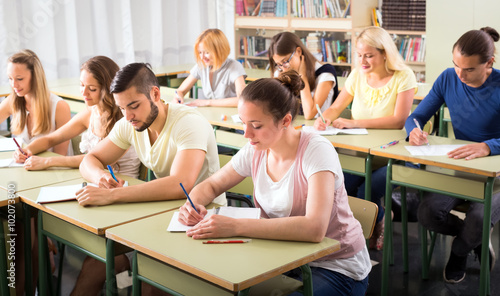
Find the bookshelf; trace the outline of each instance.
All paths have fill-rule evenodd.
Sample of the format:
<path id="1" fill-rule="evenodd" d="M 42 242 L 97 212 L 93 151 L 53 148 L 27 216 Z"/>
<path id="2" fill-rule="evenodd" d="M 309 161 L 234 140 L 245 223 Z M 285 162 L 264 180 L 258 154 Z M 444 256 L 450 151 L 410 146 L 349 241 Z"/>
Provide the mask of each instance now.
<path id="1" fill-rule="evenodd" d="M 293 32 L 299 36 L 311 51 L 316 50 L 317 55 L 321 60 L 333 64 L 336 68 L 339 76 L 347 76 L 354 64 L 353 43 L 354 30 L 371 25 L 370 7 L 378 6 L 378 0 L 323 0 L 319 1 L 307 0 L 278 0 L 270 1 L 276 3 L 276 11 L 281 8 L 280 16 L 263 16 L 253 15 L 254 9 L 260 2 L 264 3 L 269 1 L 263 0 L 235 0 L 235 38 L 236 58 L 242 62 L 246 68 L 255 68 L 266 69 L 269 65 L 267 53 L 262 51 L 264 43 L 264 51 L 267 50 L 271 38 L 276 34 L 283 31 Z M 322 5 L 314 7 L 312 3 L 322 3 Z M 245 2 L 249 8 L 245 11 Z M 324 17 L 311 17 L 325 15 Z M 310 48 L 308 42 L 312 44 Z"/>
<path id="2" fill-rule="evenodd" d="M 355 36 L 365 27 L 372 25 L 372 9 L 379 5 L 379 0 L 274 0 L 277 9 L 279 1 L 281 11 L 280 16 L 258 16 L 258 12 L 253 15 L 255 6 L 267 0 L 235 0 L 235 37 L 236 59 L 243 63 L 245 68 L 266 69 L 269 63 L 266 51 L 269 47 L 270 39 L 276 34 L 283 31 L 295 32 L 303 41 L 308 46 L 308 39 L 319 43 L 321 49 L 317 53 L 322 60 L 335 66 L 339 76 L 347 76 L 355 65 Z M 395 40 L 398 49 L 411 39 L 413 45 L 425 43 L 425 31 L 393 30 L 388 30 Z M 415 71 L 418 81 L 425 82 L 425 51 L 418 56 L 418 51 L 415 56 L 415 47 L 409 47 L 407 64 Z M 328 9 L 326 3 L 338 3 L 338 8 Z M 314 7 L 311 3 L 322 3 L 324 7 Z M 318 45 L 313 45 L 309 49 L 314 53 L 314 49 L 319 49 Z M 248 7 L 246 12 L 244 8 L 246 2 Z M 301 4 L 311 4 L 304 8 Z M 324 15 L 324 17 L 309 17 Z"/>

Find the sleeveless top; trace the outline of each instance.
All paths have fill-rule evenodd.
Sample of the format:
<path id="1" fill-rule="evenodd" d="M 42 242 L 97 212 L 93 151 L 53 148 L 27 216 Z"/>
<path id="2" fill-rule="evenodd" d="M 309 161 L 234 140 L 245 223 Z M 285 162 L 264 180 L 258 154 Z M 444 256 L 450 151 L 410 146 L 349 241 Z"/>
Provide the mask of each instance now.
<path id="1" fill-rule="evenodd" d="M 56 124 L 55 120 L 56 116 L 56 111 L 57 103 L 63 99 L 56 95 L 52 93 L 50 93 L 50 102 L 51 122 L 50 133 L 56 130 Z M 33 137 L 30 137 L 27 126 L 27 124 L 26 124 L 23 130 L 20 134 L 15 137 L 20 138 L 21 138 L 25 144 L 29 144 L 34 141 L 34 140 L 39 138 L 48 134 L 48 133 L 44 134 L 40 134 Z M 67 156 L 70 156 L 74 155 L 72 146 L 70 141 L 70 143 L 68 147 Z M 52 147 L 47 150 L 53 152 L 53 147 Z"/>
<path id="2" fill-rule="evenodd" d="M 113 169 L 117 172 L 134 178 L 138 178 L 140 165 L 141 163 L 139 159 L 133 146 L 131 146 L 121 158 L 113 165 Z M 103 139 L 94 134 L 93 131 L 94 114 L 96 113 L 95 106 L 94 106 L 91 112 L 88 129 L 82 133 L 81 137 L 81 141 L 79 146 L 80 152 L 84 154 L 88 153 Z"/>

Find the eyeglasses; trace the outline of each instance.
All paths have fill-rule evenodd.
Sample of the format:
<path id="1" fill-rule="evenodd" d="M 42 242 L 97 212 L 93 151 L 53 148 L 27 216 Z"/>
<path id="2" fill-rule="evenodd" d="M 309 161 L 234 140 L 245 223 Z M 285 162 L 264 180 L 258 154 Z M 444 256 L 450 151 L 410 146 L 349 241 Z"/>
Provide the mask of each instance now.
<path id="1" fill-rule="evenodd" d="M 296 51 L 295 49 L 294 51 L 291 55 L 289 59 L 281 64 L 277 64 L 277 62 L 275 66 L 280 72 L 283 72 L 283 68 L 289 68 L 290 66 L 290 62 Z"/>

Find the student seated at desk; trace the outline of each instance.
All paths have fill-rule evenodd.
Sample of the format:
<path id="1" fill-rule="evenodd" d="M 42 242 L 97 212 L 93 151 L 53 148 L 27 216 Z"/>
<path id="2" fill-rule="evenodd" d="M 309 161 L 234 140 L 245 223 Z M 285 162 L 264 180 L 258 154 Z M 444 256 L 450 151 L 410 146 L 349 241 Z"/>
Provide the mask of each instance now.
<path id="1" fill-rule="evenodd" d="M 342 171 L 336 151 L 330 142 L 319 135 L 302 132 L 293 128 L 292 122 L 300 107 L 298 97 L 304 84 L 298 73 L 292 70 L 280 74 L 279 78 L 264 78 L 251 83 L 245 88 L 240 97 L 238 107 L 239 116 L 244 124 L 245 136 L 249 141 L 232 159 L 226 166 L 191 191 L 190 195 L 199 214 L 195 210 L 189 202 L 181 207 L 179 218 L 182 224 L 195 225 L 187 234 L 195 239 L 202 239 L 239 236 L 294 241 L 319 242 L 328 237 L 340 241 L 342 249 L 311 263 L 313 277 L 314 295 L 365 295 L 371 264 L 360 224 L 354 217 L 349 207 L 347 194 L 344 185 Z M 206 220 L 202 220 L 207 211 L 205 206 L 209 204 L 219 195 L 240 182 L 247 176 L 252 176 L 255 189 L 255 203 L 261 210 L 261 215 L 267 219 L 233 219 L 215 214 Z M 298 276 L 292 271 L 289 276 Z"/>
<path id="2" fill-rule="evenodd" d="M 336 101 L 323 115 L 326 120 L 325 124 L 320 117 L 315 120 L 315 129 L 323 130 L 330 125 L 337 128 L 366 128 L 389 129 L 402 129 L 410 112 L 414 95 L 417 89 L 416 79 L 414 73 L 404 62 L 389 34 L 383 29 L 379 27 L 369 27 L 362 31 L 357 38 L 356 47 L 358 58 L 358 64 L 346 80 L 345 85 Z M 379 208 L 376 227 L 369 244 L 370 249 L 382 250 L 383 246 L 384 220 L 384 211 L 380 201 L 385 195 L 386 166 L 372 172 L 371 198 Z M 349 174 L 345 174 L 347 194 L 363 199 L 365 198 L 365 177 Z M 352 119 L 339 118 L 340 114 L 352 102 Z"/>
<path id="3" fill-rule="evenodd" d="M 427 134 L 415 126 L 414 119 L 418 121 L 421 126 L 445 104 L 449 109 L 454 132 L 457 139 L 479 142 L 463 146 L 448 153 L 449 158 L 470 160 L 474 158 L 500 154 L 500 126 L 498 122 L 500 115 L 500 71 L 493 68 L 495 48 L 494 42 L 499 41 L 499 34 L 494 28 L 486 27 L 479 30 L 471 30 L 462 35 L 453 46 L 452 57 L 454 68 L 448 68 L 438 77 L 429 93 L 407 120 L 405 125 L 410 145 L 422 145 L 427 143 Z M 481 259 L 481 247 L 484 204 L 471 202 L 464 221 L 449 212 L 457 206 L 468 201 L 435 193 L 425 193 L 418 210 L 418 221 L 429 230 L 448 235 L 454 236 L 449 259 L 443 273 L 444 281 L 451 283 L 457 283 L 463 280 L 466 274 L 466 266 L 468 254 L 473 250 Z M 491 228 L 500 220 L 500 193 L 492 196 L 491 213 Z M 490 238 L 489 252 L 490 268 L 492 269 L 495 262 L 495 257 Z"/>
<path id="4" fill-rule="evenodd" d="M 300 74 L 305 86 L 300 92 L 301 109 L 299 113 L 303 114 L 306 119 L 312 119 L 317 117 L 317 110 L 316 105 L 318 105 L 323 113 L 330 107 L 338 95 L 337 75 L 334 66 L 320 63 L 302 42 L 296 34 L 289 32 L 283 32 L 273 36 L 269 49 L 269 56 L 270 68 L 272 75 L 276 77 L 281 72 L 288 70 L 295 70 Z"/>
<path id="5" fill-rule="evenodd" d="M 42 136 L 53 132 L 61 127 L 71 119 L 69 104 L 59 97 L 51 93 L 48 88 L 44 71 L 41 62 L 35 53 L 29 49 L 25 49 L 11 56 L 8 61 L 7 72 L 12 92 L 0 105 L 0 123 L 12 115 L 11 128 L 12 134 L 21 139 L 27 144 Z M 62 155 L 72 155 L 72 148 L 69 144 L 69 140 L 65 140 L 49 150 Z"/>
<path id="6" fill-rule="evenodd" d="M 230 51 L 230 46 L 226 37 L 222 31 L 218 29 L 206 29 L 197 39 L 194 48 L 194 53 L 197 64 L 191 69 L 190 74 L 177 89 L 177 94 L 172 101 L 174 103 L 183 103 L 185 96 L 198 80 L 201 80 L 202 88 L 205 98 L 192 101 L 187 105 L 194 106 L 225 106 L 236 107 L 238 98 L 245 85 L 246 74 L 242 65 L 234 59 L 228 58 Z"/>
<path id="7" fill-rule="evenodd" d="M 24 168 L 28 170 L 42 170 L 51 167 L 67 167 L 78 168 L 84 156 L 80 155 L 61 157 L 39 157 L 34 155 L 75 137 L 83 132 L 80 144 L 80 152 L 86 153 L 92 150 L 101 140 L 105 138 L 119 119 L 123 117 L 115 103 L 112 95 L 109 91 L 110 84 L 119 67 L 113 60 L 104 56 L 97 56 L 90 59 L 82 65 L 80 79 L 82 95 L 88 108 L 74 116 L 70 121 L 59 129 L 45 136 L 38 138 L 22 150 L 27 154 L 22 154 L 19 149 L 13 154 L 17 162 L 24 163 Z M 140 161 L 132 146 L 113 166 L 115 171 L 132 177 L 137 178 L 139 173 Z"/>
<path id="8" fill-rule="evenodd" d="M 147 201 L 179 199 L 186 198 L 179 182 L 189 191 L 198 183 L 215 173 L 219 168 L 219 164 L 215 137 L 210 124 L 196 109 L 177 104 L 165 104 L 161 101 L 159 85 L 156 77 L 147 64 L 139 63 L 132 63 L 119 70 L 112 82 L 110 88 L 116 103 L 124 115 L 114 126 L 107 138 L 103 139 L 92 151 L 85 156 L 80 166 L 80 170 L 84 178 L 94 183 L 99 184 L 100 188 L 88 186 L 76 193 L 78 202 L 83 206 L 104 205 L 120 202 L 143 202 Z M 127 150 L 130 146 L 134 147 L 142 163 L 156 175 L 156 180 L 134 186 L 122 187 L 124 181 L 119 178 L 115 181 L 110 173 L 104 170 L 105 165 L 116 162 Z M 101 289 L 106 277 L 105 264 L 87 256 L 84 263 L 72 295 L 96 295 Z M 117 273 L 127 270 L 131 265 L 126 255 L 116 256 L 115 265 Z M 224 195 L 222 194 L 215 199 L 216 203 L 223 205 L 227 203 Z"/>

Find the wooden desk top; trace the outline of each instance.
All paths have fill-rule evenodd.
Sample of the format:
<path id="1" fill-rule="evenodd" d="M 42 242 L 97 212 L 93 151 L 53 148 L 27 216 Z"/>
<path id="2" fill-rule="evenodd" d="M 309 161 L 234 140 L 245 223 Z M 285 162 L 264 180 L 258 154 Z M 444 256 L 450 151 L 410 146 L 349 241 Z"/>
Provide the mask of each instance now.
<path id="1" fill-rule="evenodd" d="M 409 142 L 401 141 L 398 144 L 384 149 L 377 147 L 371 149 L 369 154 L 400 160 L 433 166 L 489 177 L 496 177 L 500 176 L 500 155 L 477 158 L 472 160 L 456 159 L 449 158 L 446 156 L 412 156 L 403 146 L 409 146 Z M 430 136 L 428 138 L 431 145 L 469 144 L 474 142 L 466 141 L 442 137 Z"/>
<path id="2" fill-rule="evenodd" d="M 75 179 L 82 178 L 78 169 L 69 169 L 65 168 L 57 169 L 56 168 L 42 171 L 28 171 L 21 167 L 15 167 L 13 168 L 0 168 L 0 187 L 6 189 L 9 183 L 15 183 L 16 187 L 16 192 L 18 192 L 30 189 Z M 3 159 L 12 157 L 13 152 L 9 151 L 5 152 L 0 152 L 0 158 Z M 37 155 L 44 157 L 53 156 L 57 156 L 57 154 L 50 152 L 44 152 Z"/>
<path id="3" fill-rule="evenodd" d="M 0 207 L 3 207 L 8 205 L 9 201 L 8 194 L 7 190 L 0 190 Z M 14 199 L 14 200 L 16 204 L 19 200 L 19 198 L 17 197 L 15 198 Z"/>
<path id="4" fill-rule="evenodd" d="M 40 188 L 30 189 L 19 193 L 21 201 L 26 203 L 56 217 L 64 220 L 98 235 L 103 235 L 106 229 L 132 221 L 174 209 L 178 208 L 184 204 L 185 200 L 136 203 L 126 203 L 103 206 L 85 207 L 79 205 L 76 200 L 40 205 L 35 202 L 40 192 Z M 77 179 L 44 186 L 60 186 L 80 184 L 85 180 L 81 177 Z M 142 183 L 142 181 L 119 174 L 120 178 L 128 181 L 130 186 Z"/>
<path id="5" fill-rule="evenodd" d="M 393 141 L 397 140 L 401 141 L 405 139 L 407 133 L 403 130 L 383 129 L 368 129 L 368 135 L 339 135 L 325 136 L 325 138 L 332 142 L 333 145 L 337 148 L 342 148 L 360 152 L 368 153 L 372 148 L 381 146 Z"/>
<path id="6" fill-rule="evenodd" d="M 339 242 L 329 239 L 325 239 L 320 243 L 291 242 L 257 239 L 252 239 L 251 243 L 237 244 L 214 245 L 202 244 L 202 240 L 193 240 L 184 233 L 169 233 L 166 229 L 173 215 L 173 211 L 111 228 L 106 231 L 106 237 L 135 249 L 145 254 L 197 276 L 232 291 L 240 291 L 265 280 L 339 250 L 340 246 Z"/>
<path id="7" fill-rule="evenodd" d="M 190 73 L 189 72 L 195 64 L 193 63 L 189 63 L 187 64 L 174 65 L 162 66 L 153 68 L 153 71 L 157 77 L 166 76 L 170 76 L 180 74 Z"/>

